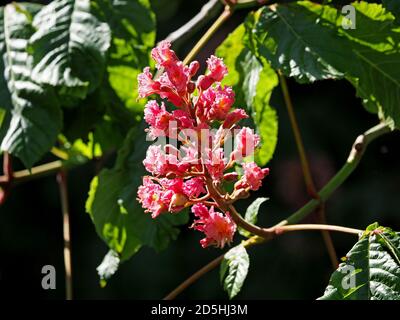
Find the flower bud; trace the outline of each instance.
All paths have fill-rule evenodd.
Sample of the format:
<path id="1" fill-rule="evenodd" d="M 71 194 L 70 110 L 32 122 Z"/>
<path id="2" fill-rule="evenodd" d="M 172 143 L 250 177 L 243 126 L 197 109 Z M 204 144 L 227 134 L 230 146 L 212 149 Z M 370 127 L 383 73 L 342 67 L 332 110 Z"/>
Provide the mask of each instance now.
<path id="1" fill-rule="evenodd" d="M 193 82 L 189 82 L 187 85 L 187 89 L 188 93 L 193 93 L 195 89 L 195 84 Z"/>
<path id="2" fill-rule="evenodd" d="M 211 78 L 207 76 L 201 75 L 198 79 L 197 87 L 204 91 L 205 90 L 206 90 L 213 84 L 214 80 Z"/>
<path id="3" fill-rule="evenodd" d="M 179 207 L 183 206 L 187 203 L 188 199 L 185 195 L 178 193 L 172 196 L 170 204 L 170 208 L 175 207 Z"/>
<path id="4" fill-rule="evenodd" d="M 224 175 L 224 180 L 227 181 L 233 181 L 237 180 L 239 175 L 237 174 L 239 173 L 234 172 L 230 172 Z"/>
<path id="5" fill-rule="evenodd" d="M 196 74 L 199 69 L 200 65 L 198 61 L 194 61 L 190 63 L 189 68 L 189 73 L 192 78 L 195 74 Z"/>

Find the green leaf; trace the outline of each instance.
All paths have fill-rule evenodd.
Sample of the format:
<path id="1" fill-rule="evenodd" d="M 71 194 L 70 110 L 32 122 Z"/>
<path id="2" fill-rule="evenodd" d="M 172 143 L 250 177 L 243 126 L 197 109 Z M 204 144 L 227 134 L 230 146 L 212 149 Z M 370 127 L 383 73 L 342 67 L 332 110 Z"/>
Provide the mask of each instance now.
<path id="1" fill-rule="evenodd" d="M 392 14 L 386 12 L 381 5 L 358 2 L 352 4 L 356 10 L 356 29 L 343 29 L 342 24 L 346 18 L 335 9 L 329 6 L 316 4 L 308 1 L 300 1 L 294 3 L 265 7 L 256 13 L 250 16 L 246 23 L 249 46 L 258 58 L 265 58 L 277 69 L 281 69 L 286 76 L 294 77 L 300 83 L 312 82 L 316 80 L 345 78 L 355 86 L 358 95 L 362 98 L 367 110 L 379 113 L 379 116 L 396 126 L 400 126 L 400 109 L 398 103 L 400 95 L 400 52 L 396 49 L 400 39 L 400 28 L 395 22 Z"/>
<path id="2" fill-rule="evenodd" d="M 138 74 L 141 73 L 144 67 L 150 65 L 149 58 L 149 53 L 155 44 L 155 17 L 152 11 L 148 0 L 132 0 L 128 1 L 112 0 L 97 0 L 94 4 L 103 20 L 108 23 L 112 31 L 112 40 L 107 67 L 110 85 L 114 90 L 118 97 L 122 100 L 126 107 L 132 110 L 142 112 L 143 108 L 143 104 L 137 102 L 138 95 L 137 78 Z"/>
<path id="3" fill-rule="evenodd" d="M 244 37 L 245 35 L 245 28 L 243 24 L 227 37 L 227 39 L 216 49 L 216 55 L 223 58 L 228 68 L 229 72 L 223 82 L 223 84 L 232 86 L 237 94 L 235 106 L 244 108 L 248 112 L 251 117 L 251 123 L 246 124 L 254 127 L 261 137 L 261 146 L 257 151 L 255 155 L 257 163 L 262 166 L 266 165 L 272 157 L 276 147 L 278 132 L 278 124 L 277 115 L 275 109 L 270 106 L 270 100 L 273 89 L 278 85 L 278 78 L 275 72 L 265 60 L 262 64 L 255 56 L 245 45 Z"/>
<path id="4" fill-rule="evenodd" d="M 5 121 L 6 129 L 2 127 L 2 131 L 7 129 L 1 144 L 1 149 L 8 152 L 22 160 L 26 167 L 30 167 L 37 161 L 53 146 L 62 125 L 62 116 L 56 96 L 50 88 L 40 86 L 31 79 L 32 57 L 27 51 L 28 40 L 34 31 L 31 22 L 32 17 L 41 7 L 37 5 L 25 4 L 10 4 L 0 10 L 0 50 L 2 58 L 0 66 L 0 93 L 1 107 L 6 110 L 9 121 Z"/>
<path id="5" fill-rule="evenodd" d="M 324 295 L 318 299 L 325 300 L 400 300 L 400 235 L 388 228 L 380 227 L 376 224 L 369 227 L 361 238 L 347 254 L 345 260 L 332 275 L 328 286 L 325 291 Z"/>
<path id="6" fill-rule="evenodd" d="M 257 89 L 257 93 L 254 99 L 252 117 L 254 121 L 261 139 L 261 147 L 255 152 L 255 161 L 261 166 L 265 166 L 272 158 L 276 148 L 278 137 L 278 118 L 276 110 L 270 106 L 270 100 L 273 90 L 279 83 L 277 75 L 270 65 L 264 62 L 263 68 L 260 74 Z"/>
<path id="7" fill-rule="evenodd" d="M 5 135 L 6 135 L 10 120 L 10 112 L 4 109 L 0 108 L 0 141 L 2 141 Z M 2 151 L 1 149 L 0 154 Z"/>
<path id="8" fill-rule="evenodd" d="M 103 118 L 107 108 L 108 101 L 105 92 L 101 86 L 79 103 L 78 108 L 69 108 L 64 110 L 64 128 L 63 132 L 66 138 L 70 141 L 74 141 L 81 138 L 85 139 L 91 131 L 93 131 L 96 126 Z"/>
<path id="9" fill-rule="evenodd" d="M 243 245 L 238 245 L 238 246 L 231 248 L 224 256 L 220 269 L 220 279 L 224 289 L 227 292 L 230 299 L 234 298 L 240 291 L 247 276 L 249 265 L 249 257 L 245 248 Z"/>
<path id="10" fill-rule="evenodd" d="M 36 81 L 56 87 L 59 94 L 71 98 L 70 104 L 75 106 L 76 98 L 83 99 L 88 93 L 93 91 L 101 82 L 105 67 L 107 51 L 111 42 L 110 30 L 107 24 L 100 21 L 93 13 L 90 0 L 55 0 L 42 8 L 40 12 L 35 15 L 33 25 L 36 29 L 30 40 L 35 64 L 32 75 Z"/>
<path id="11" fill-rule="evenodd" d="M 99 175 L 93 179 L 85 209 L 91 216 L 98 234 L 108 245 L 112 249 L 121 255 L 121 260 L 125 260 L 134 254 L 144 245 L 154 248 L 158 251 L 166 248 L 172 240 L 176 239 L 179 232 L 176 226 L 187 223 L 189 218 L 187 212 L 182 212 L 175 214 L 165 214 L 153 220 L 150 215 L 146 214 L 136 199 L 138 186 L 142 183 L 142 177 L 145 173 L 142 163 L 149 143 L 143 142 L 143 126 L 131 130 L 118 154 L 117 161 L 113 169 L 103 169 Z"/>
<path id="12" fill-rule="evenodd" d="M 393 13 L 397 20 L 397 22 L 400 22 L 400 2 L 397 0 L 382 0 L 383 5 L 391 12 Z"/>
<path id="13" fill-rule="evenodd" d="M 319 25 L 304 5 L 309 3 L 297 2 L 292 5 L 278 5 L 274 7 L 265 7 L 253 15 L 250 15 L 246 22 L 247 34 L 249 38 L 249 42 L 255 54 L 259 57 L 263 57 L 269 60 L 275 69 L 281 69 L 288 76 L 293 77 L 301 83 L 311 82 L 317 80 L 342 77 L 343 73 L 337 70 L 330 65 L 329 61 L 342 54 L 341 52 L 346 49 L 343 45 L 338 47 L 331 45 L 331 42 L 336 40 L 335 35 L 328 30 Z M 318 37 L 315 35 L 320 32 Z"/>
<path id="14" fill-rule="evenodd" d="M 261 204 L 268 200 L 268 198 L 262 197 L 260 197 L 253 201 L 247 209 L 245 215 L 244 219 L 252 224 L 256 224 L 257 222 L 257 218 L 259 210 Z M 252 235 L 249 231 L 239 228 L 238 230 L 240 234 L 246 237 L 251 237 Z"/>
<path id="15" fill-rule="evenodd" d="M 108 279 L 112 277 L 111 276 L 115 274 L 118 269 L 120 264 L 120 260 L 119 256 L 115 251 L 111 250 L 110 249 L 103 259 L 101 263 L 96 269 L 100 278 L 100 283 L 101 287 L 105 287 Z"/>

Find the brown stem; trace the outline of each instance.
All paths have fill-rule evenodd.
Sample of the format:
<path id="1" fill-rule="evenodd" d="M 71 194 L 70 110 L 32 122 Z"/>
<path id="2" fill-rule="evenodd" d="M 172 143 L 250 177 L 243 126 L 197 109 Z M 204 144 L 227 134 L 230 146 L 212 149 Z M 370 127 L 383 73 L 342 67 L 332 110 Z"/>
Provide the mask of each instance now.
<path id="1" fill-rule="evenodd" d="M 8 152 L 4 152 L 3 155 L 3 171 L 4 175 L 0 177 L 0 205 L 2 205 L 6 200 L 10 193 L 14 176 L 12 165 L 12 160 L 11 156 Z"/>
<path id="2" fill-rule="evenodd" d="M 254 234 L 264 238 L 269 238 L 274 234 L 270 230 L 259 227 L 250 223 L 241 217 L 241 215 L 236 211 L 235 207 L 231 204 L 227 204 L 225 198 L 221 196 L 220 192 L 217 189 L 214 185 L 211 178 L 207 176 L 206 180 L 206 184 L 208 193 L 212 199 L 216 202 L 221 211 L 225 212 L 223 213 L 229 212 L 234 222 L 240 227 Z"/>
<path id="3" fill-rule="evenodd" d="M 338 260 L 336 250 L 334 246 L 332 238 L 328 230 L 322 230 L 321 233 L 331 262 L 332 268 L 335 270 L 338 266 Z M 326 216 L 325 212 L 326 204 L 322 201 L 317 209 L 317 214 L 318 222 L 323 224 L 327 224 Z"/>
<path id="4" fill-rule="evenodd" d="M 73 295 L 72 282 L 72 272 L 71 255 L 70 232 L 70 228 L 69 205 L 68 200 L 67 179 L 66 170 L 60 170 L 57 175 L 57 180 L 59 187 L 61 202 L 63 218 L 63 227 L 64 249 L 64 259 L 65 273 L 66 295 L 66 300 L 72 300 Z"/>
<path id="5" fill-rule="evenodd" d="M 339 226 L 328 225 L 314 224 L 300 224 L 298 225 L 280 226 L 276 226 L 271 229 L 271 233 L 269 238 L 262 238 L 258 236 L 254 236 L 245 241 L 242 242 L 242 245 L 248 248 L 260 243 L 264 243 L 269 241 L 278 236 L 288 232 L 301 231 L 327 230 L 332 231 L 354 234 L 359 235 L 364 231 L 358 229 L 350 228 Z M 162 300 L 171 300 L 173 299 L 201 277 L 208 272 L 212 270 L 218 266 L 222 261 L 224 257 L 224 253 L 193 274 L 167 295 Z"/>
<path id="6" fill-rule="evenodd" d="M 334 225 L 314 224 L 296 224 L 294 225 L 290 225 L 278 227 L 274 227 L 275 233 L 278 235 L 289 232 L 298 231 L 311 231 L 315 230 L 320 231 L 322 230 L 339 232 L 352 234 L 359 235 L 363 233 L 363 230 Z"/>
<path id="7" fill-rule="evenodd" d="M 313 180 L 307 155 L 304 146 L 301 134 L 297 120 L 289 90 L 287 84 L 285 76 L 280 71 L 278 72 L 283 95 L 287 109 L 291 125 L 299 155 L 306 188 L 309 195 L 316 200 L 320 200 L 315 184 Z M 333 267 L 335 270 L 338 264 L 338 260 L 332 239 L 328 231 L 322 231 L 321 233 Z M 317 216 L 320 223 L 325 223 L 326 219 L 325 209 L 325 205 L 321 200 L 318 209 L 318 214 Z"/>
<path id="8" fill-rule="evenodd" d="M 174 44 L 174 46 L 178 46 L 186 40 L 191 37 L 211 20 L 215 18 L 223 7 L 223 5 L 220 0 L 209 0 L 200 10 L 194 17 L 178 29 L 169 34 L 165 39 L 165 40 L 170 42 Z"/>
<path id="9" fill-rule="evenodd" d="M 301 135 L 294 109 L 290 94 L 288 88 L 286 80 L 283 74 L 279 71 L 279 77 L 282 91 L 289 117 L 294 136 L 300 159 L 301 164 L 306 186 L 308 192 L 313 198 L 318 199 L 318 194 L 312 177 L 310 168 Z"/>
<path id="10" fill-rule="evenodd" d="M 63 166 L 63 164 L 61 160 L 57 160 L 57 161 L 52 162 L 41 165 L 34 167 L 29 170 L 27 169 L 19 171 L 15 171 L 13 174 L 13 183 L 16 184 L 34 179 L 35 178 L 46 176 L 54 173 L 60 170 Z M 3 179 L 3 175 L 1 178 L 0 179 Z"/>
<path id="11" fill-rule="evenodd" d="M 221 255 L 196 272 L 188 278 L 172 291 L 166 296 L 165 296 L 163 300 L 172 300 L 179 294 L 183 291 L 193 283 L 195 282 L 205 274 L 217 267 L 221 262 L 223 259 L 224 255 Z"/>
<path id="12" fill-rule="evenodd" d="M 203 47 L 210 39 L 213 35 L 223 24 L 233 13 L 233 11 L 230 6 L 226 5 L 224 10 L 219 17 L 207 31 L 200 39 L 184 59 L 183 64 L 186 65 L 193 60 L 198 53 Z"/>

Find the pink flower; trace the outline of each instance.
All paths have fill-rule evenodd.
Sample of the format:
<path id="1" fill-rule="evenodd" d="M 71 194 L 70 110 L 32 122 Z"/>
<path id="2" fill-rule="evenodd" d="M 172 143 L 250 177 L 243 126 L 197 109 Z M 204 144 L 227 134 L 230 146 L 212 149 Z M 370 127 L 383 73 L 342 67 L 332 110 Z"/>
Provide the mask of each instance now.
<path id="1" fill-rule="evenodd" d="M 194 121 L 189 114 L 185 111 L 179 109 L 173 111 L 172 114 L 174 118 L 178 123 L 179 128 L 184 129 L 193 128 L 194 126 Z"/>
<path id="2" fill-rule="evenodd" d="M 184 153 L 184 155 L 181 162 L 188 163 L 195 165 L 200 165 L 199 155 L 198 150 L 196 146 L 188 145 L 190 146 L 182 146 L 181 149 Z"/>
<path id="3" fill-rule="evenodd" d="M 200 203 L 201 204 L 196 204 L 192 207 L 192 211 L 195 216 L 200 219 L 195 220 L 192 226 L 193 229 L 200 231 L 204 233 L 206 237 L 200 241 L 203 248 L 213 245 L 217 247 L 222 248 L 227 244 L 231 242 L 234 234 L 236 230 L 236 225 L 233 221 L 228 212 L 224 215 L 219 212 L 215 212 L 213 207 L 209 210 L 205 205 Z"/>
<path id="4" fill-rule="evenodd" d="M 235 155 L 235 159 L 240 159 L 240 157 L 245 157 L 250 155 L 253 154 L 255 149 L 258 145 L 260 141 L 259 135 L 255 134 L 253 130 L 247 127 L 243 127 L 237 134 L 235 138 L 236 143 L 235 152 L 234 150 Z"/>
<path id="5" fill-rule="evenodd" d="M 200 177 L 195 177 L 184 182 L 183 189 L 184 193 L 190 198 L 195 198 L 199 197 L 201 193 L 206 193 L 204 182 L 202 178 Z"/>
<path id="6" fill-rule="evenodd" d="M 189 169 L 190 165 L 189 163 L 182 162 L 178 160 L 178 150 L 174 150 L 168 145 L 165 147 L 166 151 L 165 153 L 160 145 L 151 145 L 148 149 L 146 154 L 146 158 L 143 160 L 143 164 L 146 170 L 156 176 L 167 176 L 168 174 L 172 174 L 175 176 L 179 176 L 183 175 L 185 171 Z"/>
<path id="7" fill-rule="evenodd" d="M 213 55 L 212 54 L 208 60 L 207 58 L 207 65 L 210 72 L 208 75 L 210 77 L 216 82 L 217 82 L 221 81 L 228 72 L 227 68 L 223 62 L 223 60 Z"/>
<path id="8" fill-rule="evenodd" d="M 181 95 L 177 92 L 177 90 L 175 86 L 171 81 L 167 73 L 163 72 L 157 81 L 160 83 L 160 91 L 157 93 L 159 94 L 161 98 L 166 99 L 176 106 L 179 107 L 185 104 L 184 103 L 184 102 Z"/>
<path id="9" fill-rule="evenodd" d="M 183 103 L 182 99 L 176 91 L 174 86 L 171 82 L 166 73 L 164 73 L 160 76 L 158 80 L 153 80 L 152 75 L 149 70 L 151 69 L 147 66 L 139 76 L 138 74 L 138 84 L 139 98 L 144 98 L 153 94 L 158 94 L 162 98 L 168 99 L 172 103 L 177 106 L 181 106 Z"/>
<path id="10" fill-rule="evenodd" d="M 138 189 L 138 200 L 142 205 L 146 212 L 152 213 L 152 218 L 157 218 L 160 214 L 168 211 L 173 212 L 177 212 L 183 209 L 188 200 L 183 190 L 183 180 L 179 178 L 171 179 L 160 179 L 158 183 L 154 183 L 150 177 L 143 177 L 143 184 Z"/>
<path id="11" fill-rule="evenodd" d="M 269 174 L 269 170 L 270 169 L 266 168 L 261 169 L 261 168 L 257 166 L 257 164 L 253 162 L 248 162 L 250 163 L 243 163 L 242 165 L 244 172 L 244 174 L 241 180 L 239 180 L 235 186 L 236 189 L 249 187 L 250 189 L 255 191 L 259 189 L 260 188 L 262 184 L 262 180 Z"/>
<path id="12" fill-rule="evenodd" d="M 172 44 L 168 41 L 161 41 L 156 47 L 152 49 L 151 54 L 152 58 L 155 60 L 157 64 L 157 68 L 165 67 L 167 65 L 179 62 L 179 61 L 174 51 L 170 49 L 171 45 Z"/>
<path id="13" fill-rule="evenodd" d="M 161 198 L 163 202 L 166 206 L 170 212 L 176 212 L 181 211 L 184 207 L 188 200 L 185 194 L 183 189 L 184 185 L 183 179 L 179 178 L 170 179 L 164 178 L 159 181 L 164 190 Z"/>
<path id="14" fill-rule="evenodd" d="M 148 149 L 146 154 L 146 158 L 143 160 L 143 164 L 146 170 L 151 173 L 157 176 L 161 175 L 165 175 L 169 172 L 176 168 L 177 160 L 173 155 L 166 155 L 161 149 L 161 145 L 151 145 Z"/>
<path id="15" fill-rule="evenodd" d="M 187 86 L 190 78 L 189 77 L 190 72 L 188 67 L 184 66 L 182 62 L 178 62 L 170 65 L 166 65 L 165 69 L 169 79 L 174 86 L 175 90 L 179 93 L 181 94 L 185 94 L 187 90 Z"/>
<path id="16" fill-rule="evenodd" d="M 171 43 L 167 41 L 161 41 L 157 47 L 152 50 L 151 54 L 153 58 L 156 62 L 156 67 L 159 69 L 164 67 L 169 80 L 172 84 L 177 93 L 181 94 L 185 94 L 187 90 L 187 86 L 192 74 L 195 74 L 197 71 L 198 67 L 195 62 L 190 68 L 184 65 L 177 57 L 173 50 L 170 49 Z"/>
<path id="17" fill-rule="evenodd" d="M 222 148 L 217 148 L 217 149 L 213 151 L 212 149 L 206 148 L 205 153 L 203 161 L 212 179 L 216 180 L 220 180 L 223 176 L 224 171 L 226 163 L 226 159 L 224 157 L 224 152 Z"/>
<path id="18" fill-rule="evenodd" d="M 197 114 L 199 118 L 203 121 L 224 120 L 226 117 L 235 100 L 235 95 L 231 87 L 226 86 L 224 89 L 219 83 L 215 88 L 211 87 L 206 90 L 200 95 L 199 100 L 196 106 L 197 108 Z"/>
<path id="19" fill-rule="evenodd" d="M 239 121 L 248 117 L 247 113 L 242 109 L 235 109 L 227 115 L 223 124 L 223 128 L 229 129 L 230 128 Z"/>
<path id="20" fill-rule="evenodd" d="M 142 98 L 146 97 L 153 94 L 158 93 L 160 90 L 160 83 L 158 82 L 153 81 L 153 77 L 151 73 L 150 74 L 150 69 L 149 67 L 145 67 L 142 73 L 138 75 L 138 84 L 139 97 Z"/>
<path id="21" fill-rule="evenodd" d="M 161 108 L 155 100 L 151 100 L 146 104 L 144 112 L 144 118 L 147 123 L 151 126 L 155 128 L 164 131 L 165 133 L 168 129 L 170 121 L 173 120 L 173 115 L 166 111 L 166 110 L 165 106 L 163 102 L 161 104 Z"/>
<path id="22" fill-rule="evenodd" d="M 201 90 L 205 90 L 209 88 L 212 84 L 216 82 L 220 82 L 228 72 L 228 71 L 222 60 L 222 59 L 216 57 L 212 55 L 208 60 L 207 58 L 207 64 L 209 71 L 210 72 L 206 75 L 201 76 L 198 78 L 197 87 L 201 89 Z"/>
<path id="23" fill-rule="evenodd" d="M 158 216 L 162 213 L 167 211 L 168 207 L 166 206 L 161 198 L 162 194 L 162 190 L 161 186 L 155 183 L 148 177 L 143 177 L 143 185 L 139 186 L 137 194 L 138 196 L 138 200 L 142 205 L 146 212 L 152 213 L 152 218 L 156 218 Z"/>

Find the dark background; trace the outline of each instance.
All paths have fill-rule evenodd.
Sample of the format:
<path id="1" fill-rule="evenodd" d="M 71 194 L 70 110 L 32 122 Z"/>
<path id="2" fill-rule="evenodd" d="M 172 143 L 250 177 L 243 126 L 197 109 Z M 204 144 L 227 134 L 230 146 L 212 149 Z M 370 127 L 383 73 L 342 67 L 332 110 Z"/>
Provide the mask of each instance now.
<path id="1" fill-rule="evenodd" d="M 222 252 L 215 248 L 203 249 L 198 244 L 202 234 L 183 228 L 179 238 L 165 251 L 157 253 L 147 247 L 123 264 L 104 289 L 100 288 L 96 269 L 108 249 L 96 234 L 94 227 L 84 208 L 90 181 L 95 173 L 95 165 L 89 164 L 69 171 L 69 186 L 71 214 L 74 299 L 112 298 L 160 299 L 190 275 Z M 6 297 L 64 299 L 64 280 L 62 218 L 56 177 L 52 176 L 17 186 L 0 210 L 0 293 Z M 289 80 L 289 85 L 314 176 L 319 187 L 323 186 L 344 163 L 355 137 L 378 122 L 376 116 L 368 114 L 355 96 L 355 89 L 347 81 L 326 81 L 308 85 L 299 85 Z M 322 295 L 332 270 L 321 236 L 317 231 L 284 235 L 275 241 L 249 249 L 251 264 L 248 277 L 238 299 L 314 299 Z M 327 203 L 327 218 L 329 223 L 348 226 L 362 229 L 374 221 L 400 231 L 399 195 L 400 177 L 400 133 L 396 132 L 380 138 L 371 144 L 358 168 Z M 260 191 L 251 199 L 241 201 L 238 207 L 243 211 L 256 196 L 267 196 L 271 199 L 261 207 L 259 225 L 269 226 L 292 213 L 308 200 L 303 181 L 295 144 L 280 90 L 276 88 L 271 103 L 277 108 L 279 119 L 279 138 L 274 158 L 269 164 L 271 172 Z M 158 40 L 162 39 L 196 14 L 206 1 L 156 0 L 157 4 Z M 179 298 L 200 299 L 227 298 L 219 282 L 218 270 L 213 270 L 186 290 Z M 247 12 L 238 12 L 214 37 L 198 57 L 201 62 L 208 57 L 224 38 L 245 16 Z M 57 271 L 57 289 L 44 291 L 41 287 L 41 267 L 48 264 L 54 265 Z M 357 239 L 352 235 L 334 233 L 333 238 L 339 257 L 344 256 Z M 204 30 L 179 49 L 178 54 L 182 59 Z M 54 160 L 51 155 L 42 162 Z M 307 222 L 315 222 L 311 216 Z"/>

